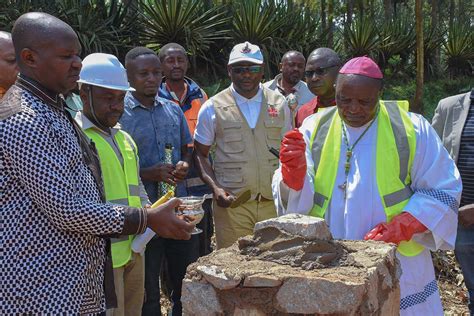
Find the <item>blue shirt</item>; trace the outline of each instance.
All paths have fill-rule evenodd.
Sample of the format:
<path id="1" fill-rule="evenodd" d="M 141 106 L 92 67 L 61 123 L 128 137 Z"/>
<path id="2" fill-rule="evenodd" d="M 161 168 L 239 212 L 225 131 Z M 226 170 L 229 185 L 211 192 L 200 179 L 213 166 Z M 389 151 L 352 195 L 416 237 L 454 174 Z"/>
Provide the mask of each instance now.
<path id="1" fill-rule="evenodd" d="M 173 146 L 172 162 L 175 164 L 180 161 L 182 156 L 181 147 L 192 143 L 192 138 L 184 115 L 179 106 L 172 102 L 163 98 L 157 96 L 153 107 L 149 108 L 142 105 L 129 91 L 125 98 L 125 106 L 124 113 L 120 121 L 122 129 L 129 133 L 136 142 L 138 149 L 140 168 L 147 168 L 164 162 L 165 145 L 169 143 Z M 147 193 L 151 202 L 155 201 L 159 198 L 158 193 L 158 182 L 143 181 Z M 181 182 L 176 189 L 176 196 L 182 196 L 186 194 L 186 190 Z"/>

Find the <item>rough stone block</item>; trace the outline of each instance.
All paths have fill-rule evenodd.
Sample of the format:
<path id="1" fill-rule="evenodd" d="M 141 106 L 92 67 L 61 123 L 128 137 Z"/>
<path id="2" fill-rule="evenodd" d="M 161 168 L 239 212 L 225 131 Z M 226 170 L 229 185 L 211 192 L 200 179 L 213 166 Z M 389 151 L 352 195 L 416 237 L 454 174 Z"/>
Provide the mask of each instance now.
<path id="1" fill-rule="evenodd" d="M 282 281 L 279 279 L 275 277 L 266 275 L 250 275 L 245 278 L 243 285 L 245 287 L 276 287 L 281 285 Z"/>
<path id="2" fill-rule="evenodd" d="M 349 307 L 361 305 L 365 291 L 364 283 L 355 284 L 347 282 L 340 282 L 323 279 L 314 279 L 296 277 L 286 280 L 280 288 L 276 296 L 276 308 L 280 311 L 286 313 L 315 314 L 339 314 L 348 312 Z"/>
<path id="3" fill-rule="evenodd" d="M 216 288 L 223 290 L 234 288 L 240 283 L 241 279 L 236 277 L 230 278 L 220 269 L 216 266 L 198 266 L 197 269 L 207 281 L 213 285 Z"/>
<path id="4" fill-rule="evenodd" d="M 263 312 L 259 310 L 252 308 L 241 309 L 237 307 L 236 307 L 234 311 L 233 316 L 265 316 L 267 315 Z"/>
<path id="5" fill-rule="evenodd" d="M 223 313 L 223 309 L 221 305 L 217 296 L 216 292 L 211 284 L 206 284 L 191 282 L 184 280 L 182 287 L 182 295 L 181 299 L 183 307 L 184 313 L 188 315 L 201 316 L 218 315 Z"/>
<path id="6" fill-rule="evenodd" d="M 366 241 L 331 240 L 328 232 L 320 234 L 323 230 L 316 227 L 328 227 L 320 220 L 311 221 L 314 225 L 302 225 L 308 223 L 307 219 L 300 215 L 290 215 L 283 219 L 261 222 L 255 230 L 254 236 L 247 236 L 231 247 L 219 250 L 199 259 L 188 267 L 183 285 L 182 302 L 185 315 L 233 315 L 237 316 L 290 315 L 298 314 L 317 315 L 399 315 L 400 292 L 399 288 L 400 266 L 395 254 L 396 246 L 382 242 Z"/>
<path id="7" fill-rule="evenodd" d="M 308 240 L 331 240 L 332 236 L 328 227 L 324 219 L 298 214 L 289 214 L 279 217 L 270 219 L 256 223 L 254 230 L 254 233 L 262 229 L 269 227 L 273 227 L 291 235 L 301 237 Z"/>

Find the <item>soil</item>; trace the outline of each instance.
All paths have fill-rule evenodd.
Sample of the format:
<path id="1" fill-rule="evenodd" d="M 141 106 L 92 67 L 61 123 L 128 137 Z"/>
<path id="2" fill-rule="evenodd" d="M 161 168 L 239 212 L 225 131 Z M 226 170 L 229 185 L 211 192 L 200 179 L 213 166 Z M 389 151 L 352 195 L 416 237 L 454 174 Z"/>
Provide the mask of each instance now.
<path id="1" fill-rule="evenodd" d="M 467 290 L 463 284 L 458 285 L 452 280 L 445 278 L 438 278 L 438 284 L 443 306 L 445 315 L 470 315 L 467 307 L 468 301 L 467 294 Z"/>

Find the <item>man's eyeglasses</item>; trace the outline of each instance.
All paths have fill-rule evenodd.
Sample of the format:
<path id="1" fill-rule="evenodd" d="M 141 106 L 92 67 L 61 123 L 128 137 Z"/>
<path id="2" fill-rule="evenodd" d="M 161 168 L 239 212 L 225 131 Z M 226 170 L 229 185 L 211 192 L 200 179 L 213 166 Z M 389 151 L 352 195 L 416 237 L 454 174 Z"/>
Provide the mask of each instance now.
<path id="1" fill-rule="evenodd" d="M 339 65 L 333 65 L 325 67 L 320 67 L 313 70 L 304 71 L 305 77 L 312 78 L 315 74 L 318 76 L 323 76 L 327 74 L 331 68 L 338 66 Z"/>
<path id="2" fill-rule="evenodd" d="M 248 72 L 253 74 L 261 72 L 262 66 L 247 66 L 245 67 L 232 67 L 232 72 L 238 74 L 244 73 Z"/>

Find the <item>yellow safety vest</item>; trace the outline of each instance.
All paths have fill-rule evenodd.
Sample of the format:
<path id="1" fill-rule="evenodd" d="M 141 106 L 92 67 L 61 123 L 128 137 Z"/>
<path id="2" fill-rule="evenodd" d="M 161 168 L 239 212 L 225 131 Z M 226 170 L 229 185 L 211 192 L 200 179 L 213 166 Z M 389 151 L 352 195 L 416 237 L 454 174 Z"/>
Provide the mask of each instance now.
<path id="1" fill-rule="evenodd" d="M 137 158 L 136 146 L 131 137 L 123 131 L 119 131 L 115 134 L 114 139 L 120 150 L 123 160 L 123 167 L 110 144 L 96 131 L 91 128 L 84 131 L 87 136 L 94 142 L 99 156 L 106 198 L 107 202 L 135 207 L 141 207 L 140 195 L 138 181 Z M 134 235 L 112 238 L 112 255 L 113 267 L 116 268 L 123 266 L 130 260 L 132 254 L 131 245 Z"/>
<path id="2" fill-rule="evenodd" d="M 410 172 L 416 148 L 416 136 L 413 124 L 404 108 L 405 102 L 389 101 L 379 100 L 380 108 L 378 118 L 376 153 L 376 177 L 378 189 L 388 222 L 396 215 L 401 214 L 413 193 L 410 187 L 411 179 Z M 335 107 L 322 114 L 316 122 L 316 127 L 311 136 L 310 143 L 315 169 L 313 207 L 309 214 L 323 219 L 331 198 L 336 178 L 340 155 L 342 134 L 341 119 Z M 414 241 L 401 241 L 398 247 L 398 251 L 405 256 L 415 256 L 422 252 L 424 247 Z"/>

